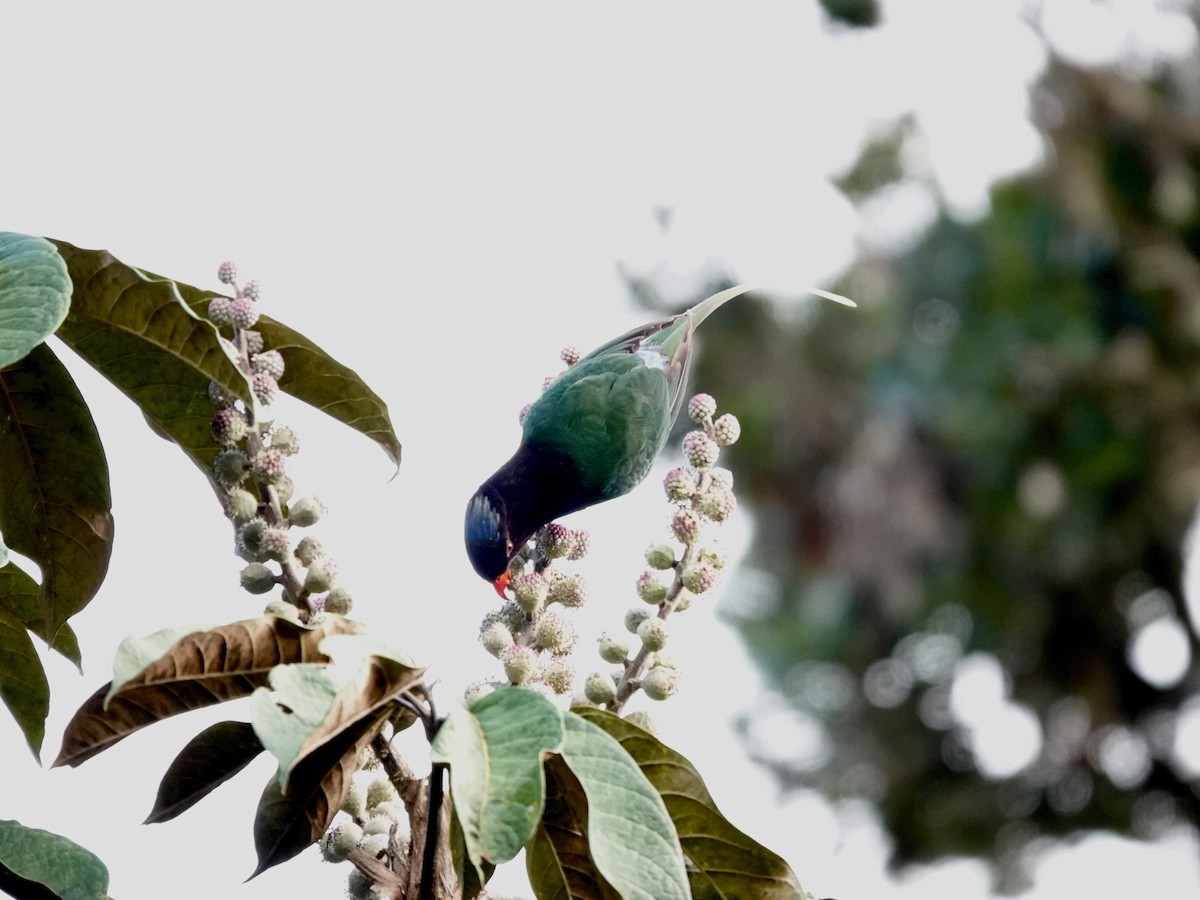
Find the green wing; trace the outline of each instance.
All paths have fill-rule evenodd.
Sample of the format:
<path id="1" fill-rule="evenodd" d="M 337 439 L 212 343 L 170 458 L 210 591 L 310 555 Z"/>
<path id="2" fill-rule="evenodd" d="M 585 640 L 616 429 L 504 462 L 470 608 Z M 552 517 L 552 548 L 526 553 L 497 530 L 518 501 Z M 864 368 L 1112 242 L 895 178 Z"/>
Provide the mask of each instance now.
<path id="1" fill-rule="evenodd" d="M 569 369 L 545 391 L 527 412 L 523 428 L 523 444 L 546 445 L 565 451 L 575 461 L 586 489 L 600 501 L 626 494 L 646 476 L 667 439 L 672 419 L 672 396 L 664 371 L 650 366 L 638 355 L 618 352 L 601 355 L 592 354 Z"/>

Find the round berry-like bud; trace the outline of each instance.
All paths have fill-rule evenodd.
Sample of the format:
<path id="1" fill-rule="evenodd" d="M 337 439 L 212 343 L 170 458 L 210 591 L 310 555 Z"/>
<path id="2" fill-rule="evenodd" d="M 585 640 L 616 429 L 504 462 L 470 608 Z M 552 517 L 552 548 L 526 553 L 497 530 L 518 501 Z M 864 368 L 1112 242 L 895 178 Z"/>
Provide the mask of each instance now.
<path id="1" fill-rule="evenodd" d="M 242 569 L 240 577 L 241 585 L 244 589 L 253 594 L 261 594 L 266 593 L 273 589 L 276 583 L 276 575 L 268 566 L 257 562 L 253 562 Z"/>
<path id="2" fill-rule="evenodd" d="M 367 834 L 359 843 L 359 850 L 364 854 L 373 858 L 377 858 L 388 849 L 390 841 L 388 834 Z"/>
<path id="3" fill-rule="evenodd" d="M 236 280 L 237 276 L 237 267 L 235 263 L 227 260 L 221 263 L 218 269 L 217 277 L 221 283 L 233 285 Z"/>
<path id="4" fill-rule="evenodd" d="M 245 523 L 257 515 L 259 503 L 258 498 L 253 494 L 241 488 L 234 488 L 227 494 L 227 508 L 230 518 L 237 522 Z"/>
<path id="5" fill-rule="evenodd" d="M 351 782 L 340 809 L 355 818 L 361 818 L 365 813 L 365 796 L 363 790 L 359 784 Z"/>
<path id="6" fill-rule="evenodd" d="M 372 781 L 368 786 L 366 792 L 366 805 L 369 811 L 383 803 L 392 801 L 397 797 L 394 785 L 386 778 L 380 778 Z"/>
<path id="7" fill-rule="evenodd" d="M 242 287 L 239 293 L 252 301 L 256 301 L 260 299 L 260 284 L 257 279 L 249 279 Z"/>
<path id="8" fill-rule="evenodd" d="M 232 302 L 230 298 L 222 296 L 217 296 L 212 298 L 209 302 L 207 310 L 209 319 L 213 324 L 218 326 L 229 325 L 233 323 Z"/>
<path id="9" fill-rule="evenodd" d="M 645 561 L 653 568 L 659 570 L 672 569 L 676 561 L 674 548 L 666 544 L 657 544 L 648 547 L 645 553 Z"/>
<path id="10" fill-rule="evenodd" d="M 295 492 L 295 487 L 294 482 L 289 475 L 285 474 L 272 484 L 276 497 L 281 504 L 287 504 L 292 498 Z"/>
<path id="11" fill-rule="evenodd" d="M 378 805 L 372 813 L 372 818 L 386 817 L 392 823 L 400 826 L 397 831 L 397 839 L 407 839 L 409 835 L 406 826 L 408 821 L 407 816 L 401 804 L 395 801 L 388 801 Z"/>
<path id="12" fill-rule="evenodd" d="M 740 436 L 740 421 L 732 414 L 726 413 L 718 418 L 713 424 L 713 437 L 719 446 L 729 446 L 736 442 Z"/>
<path id="13" fill-rule="evenodd" d="M 310 593 L 323 593 L 332 589 L 336 573 L 336 566 L 326 556 L 315 561 L 308 567 L 304 581 L 304 590 Z"/>
<path id="14" fill-rule="evenodd" d="M 251 328 L 257 321 L 259 317 L 259 312 L 253 301 L 245 297 L 239 297 L 229 301 L 229 316 L 230 322 L 235 328 L 244 329 Z"/>
<path id="15" fill-rule="evenodd" d="M 640 575 L 636 583 L 636 590 L 640 599 L 649 604 L 657 605 L 667 598 L 668 587 L 658 580 L 652 571 L 647 570 Z"/>
<path id="16" fill-rule="evenodd" d="M 299 443 L 298 436 L 292 428 L 285 426 L 277 429 L 271 433 L 270 446 L 289 456 L 294 456 L 299 450 Z"/>
<path id="17" fill-rule="evenodd" d="M 261 546 L 261 552 L 266 558 L 281 561 L 287 558 L 290 547 L 290 539 L 287 527 L 270 525 L 262 531 Z"/>
<path id="18" fill-rule="evenodd" d="M 468 686 L 464 692 L 464 705 L 469 708 L 480 700 L 494 692 L 502 686 L 500 683 L 493 681 L 477 681 Z"/>
<path id="19" fill-rule="evenodd" d="M 544 392 L 551 385 L 555 382 L 561 373 L 558 375 L 552 376 L 548 376 L 543 379 L 542 390 Z"/>
<path id="20" fill-rule="evenodd" d="M 573 687 L 575 675 L 574 668 L 563 659 L 557 657 L 550 660 L 541 671 L 541 677 L 554 693 L 560 695 L 569 693 Z"/>
<path id="21" fill-rule="evenodd" d="M 285 369 L 283 356 L 276 350 L 266 350 L 253 356 L 250 361 L 252 372 L 268 374 L 277 381 L 282 375 Z"/>
<path id="22" fill-rule="evenodd" d="M 684 587 L 695 594 L 703 593 L 711 588 L 716 578 L 715 572 L 709 565 L 699 562 L 694 565 L 690 566 L 682 573 L 681 580 Z"/>
<path id="23" fill-rule="evenodd" d="M 599 672 L 592 672 L 586 677 L 584 685 L 584 694 L 591 703 L 602 704 L 612 701 L 616 695 L 616 690 L 611 675 Z"/>
<path id="24" fill-rule="evenodd" d="M 527 620 L 526 613 L 515 600 L 507 600 L 494 611 L 498 621 L 503 622 L 512 632 L 517 633 L 525 627 Z"/>
<path id="25" fill-rule="evenodd" d="M 578 529 L 572 529 L 570 535 L 570 545 L 567 554 L 567 559 L 573 561 L 581 559 L 586 556 L 590 543 L 590 534 L 586 530 Z"/>
<path id="26" fill-rule="evenodd" d="M 657 734 L 657 730 L 650 715 L 643 711 L 636 711 L 627 714 L 623 717 L 625 721 L 647 732 L 652 735 Z"/>
<path id="27" fill-rule="evenodd" d="M 524 572 L 509 580 L 509 585 L 512 589 L 516 600 L 527 613 L 531 613 L 538 609 L 546 599 L 549 591 L 549 585 L 545 577 L 538 573 L 532 572 Z"/>
<path id="28" fill-rule="evenodd" d="M 296 557 L 302 565 L 308 566 L 324 554 L 320 541 L 316 538 L 311 536 L 306 536 L 298 542 L 293 552 Z"/>
<path id="29" fill-rule="evenodd" d="M 572 366 L 579 361 L 581 355 L 577 348 L 571 345 L 567 345 L 560 352 L 560 358 L 568 367 Z"/>
<path id="30" fill-rule="evenodd" d="M 255 518 L 243 524 L 236 532 L 236 547 L 238 555 L 250 562 L 259 561 L 264 558 L 263 541 L 268 524 L 261 518 Z"/>
<path id="31" fill-rule="evenodd" d="M 652 613 L 648 609 L 644 608 L 632 608 L 626 612 L 624 619 L 624 623 L 626 630 L 633 634 L 637 633 L 638 629 L 642 622 L 651 617 Z"/>
<path id="32" fill-rule="evenodd" d="M 273 402 L 278 392 L 278 384 L 276 380 L 268 374 L 260 371 L 252 376 L 252 388 L 255 395 L 261 403 L 268 404 Z"/>
<path id="33" fill-rule="evenodd" d="M 599 654 L 602 660 L 609 663 L 618 664 L 624 663 L 628 657 L 628 646 L 626 642 L 605 632 L 601 636 L 598 641 L 599 647 Z"/>
<path id="34" fill-rule="evenodd" d="M 690 471 L 679 466 L 670 470 L 664 478 L 664 488 L 668 499 L 673 502 L 678 502 L 688 500 L 696 493 L 697 487 L 695 479 Z"/>
<path id="35" fill-rule="evenodd" d="M 586 581 L 582 575 L 578 574 L 567 575 L 553 571 L 550 582 L 547 603 L 556 603 L 568 608 L 575 608 L 580 606 L 585 602 L 587 590 Z"/>
<path id="36" fill-rule="evenodd" d="M 493 656 L 497 657 L 515 642 L 511 632 L 502 622 L 494 621 L 483 630 L 480 637 L 481 642 L 486 650 Z"/>
<path id="37" fill-rule="evenodd" d="M 522 425 L 533 403 L 526 403 L 520 410 L 518 414 L 518 424 Z"/>
<path id="38" fill-rule="evenodd" d="M 539 617 L 535 627 L 535 638 L 539 646 L 555 655 L 564 655 L 571 652 L 577 640 L 577 633 L 573 625 L 558 612 L 550 610 Z"/>
<path id="39" fill-rule="evenodd" d="M 708 490 L 701 499 L 699 509 L 702 515 L 718 523 L 725 522 L 736 509 L 736 498 L 732 491 L 724 489 Z"/>
<path id="40" fill-rule="evenodd" d="M 683 439 L 682 447 L 685 458 L 690 465 L 698 469 L 704 469 L 713 465 L 717 460 L 719 453 L 719 445 L 704 432 L 696 430 L 688 433 Z"/>
<path id="41" fill-rule="evenodd" d="M 664 700 L 675 694 L 678 688 L 678 670 L 658 667 L 650 670 L 642 679 L 640 685 L 642 689 L 650 699 L 658 701 Z"/>
<path id="42" fill-rule="evenodd" d="M 386 815 L 372 814 L 363 825 L 363 832 L 365 836 L 376 835 L 389 835 L 394 822 L 390 817 Z"/>
<path id="43" fill-rule="evenodd" d="M 571 551 L 573 540 L 573 530 L 558 523 L 550 523 L 539 532 L 540 549 L 543 556 L 550 560 L 568 556 Z"/>
<path id="44" fill-rule="evenodd" d="M 353 601 L 351 595 L 345 588 L 338 586 L 330 590 L 324 599 L 323 608 L 325 612 L 340 615 L 348 615 L 353 607 Z"/>
<path id="45" fill-rule="evenodd" d="M 715 413 L 717 406 L 715 399 L 711 395 L 701 392 L 690 399 L 687 407 L 689 417 L 698 424 L 703 424 Z"/>
<path id="46" fill-rule="evenodd" d="M 252 463 L 252 472 L 255 479 L 268 483 L 276 483 L 285 473 L 286 457 L 281 451 L 268 447 L 258 452 L 255 456 Z"/>
<path id="47" fill-rule="evenodd" d="M 246 350 L 249 355 L 253 355 L 262 351 L 264 346 L 263 338 L 261 332 L 248 330 L 243 332 L 246 342 Z"/>
<path id="48" fill-rule="evenodd" d="M 237 450 L 226 450 L 217 454 L 213 463 L 213 476 L 219 486 L 229 489 L 239 486 L 245 478 L 249 471 L 249 461 L 245 454 Z"/>
<path id="49" fill-rule="evenodd" d="M 231 447 L 244 438 L 247 431 L 245 416 L 238 409 L 231 407 L 225 407 L 218 410 L 212 417 L 210 429 L 211 436 L 216 443 L 227 447 Z"/>
<path id="50" fill-rule="evenodd" d="M 536 657 L 534 652 L 528 647 L 514 644 L 501 653 L 500 658 L 506 676 L 513 685 L 524 685 L 531 677 L 535 667 Z"/>
<path id="51" fill-rule="evenodd" d="M 211 401 L 219 407 L 226 407 L 233 406 L 237 399 L 234 395 L 225 390 L 221 385 L 214 381 L 210 381 L 207 390 L 208 396 Z"/>
<path id="52" fill-rule="evenodd" d="M 288 507 L 288 522 L 294 527 L 309 527 L 317 523 L 326 511 L 324 504 L 319 499 L 312 497 L 302 497 Z"/>
<path id="53" fill-rule="evenodd" d="M 350 821 L 341 824 L 327 832 L 321 846 L 322 855 L 328 862 L 337 862 L 345 860 L 351 851 L 355 849 L 363 836 L 363 830 L 357 823 Z"/>
<path id="54" fill-rule="evenodd" d="M 697 514 L 691 508 L 684 508 L 676 511 L 672 517 L 671 524 L 671 529 L 674 535 L 684 544 L 689 544 L 695 541 L 701 532 L 701 523 Z"/>
<path id="55" fill-rule="evenodd" d="M 675 597 L 673 608 L 676 613 L 683 612 L 691 607 L 695 595 L 691 591 L 681 587 Z"/>
<path id="56" fill-rule="evenodd" d="M 661 649 L 665 646 L 668 636 L 668 629 L 665 620 L 657 616 L 652 616 L 641 623 L 637 630 L 638 637 L 645 649 L 653 652 Z"/>
<path id="57" fill-rule="evenodd" d="M 726 468 L 714 466 L 709 471 L 709 489 L 716 489 L 733 490 L 734 480 L 732 471 Z"/>

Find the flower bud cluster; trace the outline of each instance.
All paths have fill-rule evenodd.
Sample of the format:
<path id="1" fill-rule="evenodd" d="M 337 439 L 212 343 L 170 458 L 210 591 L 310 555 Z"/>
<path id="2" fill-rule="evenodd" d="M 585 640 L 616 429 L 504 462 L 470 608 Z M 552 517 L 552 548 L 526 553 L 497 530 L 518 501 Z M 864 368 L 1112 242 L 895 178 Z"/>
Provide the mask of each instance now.
<path id="1" fill-rule="evenodd" d="M 664 700 L 678 691 L 679 671 L 664 651 L 669 637 L 667 619 L 673 613 L 688 609 L 696 596 L 709 592 L 727 562 L 724 552 L 717 544 L 702 542 L 706 525 L 726 522 L 736 509 L 732 473 L 716 465 L 721 449 L 734 443 L 740 435 L 740 423 L 731 413 L 715 418 L 718 404 L 709 394 L 696 394 L 688 404 L 688 416 L 700 427 L 684 436 L 681 449 L 687 464 L 670 470 L 664 479 L 664 492 L 672 506 L 668 530 L 682 550 L 669 543 L 654 544 L 645 551 L 646 569 L 635 579 L 635 592 L 644 605 L 629 609 L 624 620 L 625 629 L 636 638 L 640 648 L 631 658 L 625 642 L 604 634 L 599 643 L 600 659 L 622 668 L 611 675 L 593 671 L 585 680 L 584 693 L 588 700 L 618 712 L 633 693 L 640 689 L 653 700 Z"/>
<path id="2" fill-rule="evenodd" d="M 212 479 L 221 490 L 224 507 L 235 528 L 235 551 L 247 564 L 241 573 L 241 584 L 249 593 L 264 594 L 281 584 L 285 607 L 288 603 L 303 622 L 321 611 L 346 615 L 353 605 L 348 591 L 336 585 L 336 567 L 315 538 L 305 536 L 293 549 L 291 529 L 313 527 L 327 510 L 317 497 L 301 497 L 291 502 L 296 488 L 287 471 L 288 461 L 299 451 L 299 439 L 292 428 L 259 421 L 261 411 L 256 404 L 242 402 L 224 386 L 212 382 L 207 393 L 217 408 L 211 420 L 211 437 L 222 448 L 213 459 Z M 265 349 L 261 333 L 250 330 L 258 321 L 259 282 L 252 280 L 238 286 L 237 266 L 227 261 L 218 268 L 218 280 L 234 289 L 234 297 L 216 296 L 208 303 L 208 317 L 219 329 L 229 327 L 238 365 L 250 382 L 251 393 L 259 404 L 268 405 L 277 396 L 285 365 L 281 352 Z M 270 609 L 283 610 L 272 600 Z"/>
<path id="3" fill-rule="evenodd" d="M 381 775 L 370 781 L 364 789 L 360 779 L 352 782 L 333 825 L 320 840 L 318 845 L 324 859 L 329 862 L 340 862 L 346 860 L 352 851 L 357 850 L 372 858 L 403 858 L 407 855 L 410 839 L 408 818 L 392 783 Z M 365 883 L 357 886 L 365 891 L 361 896 L 370 896 L 371 881 L 368 877 Z M 351 874 L 351 896 L 356 896 L 354 878 Z M 361 773 L 375 766 L 360 766 Z M 352 873 L 360 874 L 357 868 Z"/>

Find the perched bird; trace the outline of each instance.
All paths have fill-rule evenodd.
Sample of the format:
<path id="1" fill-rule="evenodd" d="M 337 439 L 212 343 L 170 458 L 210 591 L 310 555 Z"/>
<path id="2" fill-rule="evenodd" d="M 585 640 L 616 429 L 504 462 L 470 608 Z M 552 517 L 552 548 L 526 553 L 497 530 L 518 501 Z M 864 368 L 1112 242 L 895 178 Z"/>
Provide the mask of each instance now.
<path id="1" fill-rule="evenodd" d="M 645 478 L 662 449 L 682 404 L 696 327 L 724 303 L 754 288 L 740 285 L 714 294 L 685 312 L 644 325 L 597 348 L 570 367 L 548 387 L 524 415 L 522 439 L 514 455 L 479 487 L 468 503 L 465 521 L 466 550 L 475 571 L 504 595 L 510 561 L 539 528 L 557 518 L 627 493 Z M 854 306 L 841 296 L 813 289 L 813 293 Z"/>

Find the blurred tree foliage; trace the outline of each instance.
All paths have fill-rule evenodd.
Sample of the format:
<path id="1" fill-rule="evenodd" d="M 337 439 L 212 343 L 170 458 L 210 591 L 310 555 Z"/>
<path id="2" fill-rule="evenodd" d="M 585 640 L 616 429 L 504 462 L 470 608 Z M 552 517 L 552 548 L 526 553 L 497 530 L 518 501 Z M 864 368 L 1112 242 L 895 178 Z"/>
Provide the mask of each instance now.
<path id="1" fill-rule="evenodd" d="M 1176 754 L 1175 727 L 1181 708 L 1198 702 L 1197 641 L 1181 593 L 1185 538 L 1200 495 L 1200 59 L 1187 59 L 1139 75 L 1082 69 L 1053 58 L 1034 95 L 1035 118 L 1048 147 L 1041 170 L 995 187 L 987 215 L 967 224 L 945 213 L 906 251 L 865 253 L 839 288 L 864 307 L 856 313 L 813 306 L 803 321 L 784 328 L 765 305 L 733 304 L 708 323 L 694 380 L 742 419 L 743 438 L 729 453 L 742 498 L 753 506 L 756 527 L 749 577 L 729 586 L 728 608 L 778 689 L 784 714 L 824 738 L 816 749 L 757 740 L 755 717 L 774 713 L 768 700 L 745 716 L 746 741 L 787 787 L 815 786 L 833 797 L 865 797 L 877 805 L 894 840 L 896 864 L 962 853 L 992 859 L 1003 887 L 1020 887 L 1022 852 L 1039 837 L 1100 828 L 1147 839 L 1181 823 L 1200 824 L 1200 781 Z M 995 714 L 1042 737 L 1036 757 L 988 763 L 991 740 L 951 698 L 965 661 L 999 663 L 1009 691 Z M 905 121 L 864 153 L 841 186 L 857 202 L 905 181 L 936 187 L 908 173 L 902 151 L 914 128 Z M 1180 677 L 1139 673 L 1129 648 L 1148 625 L 1169 632 L 1192 662 Z"/>

